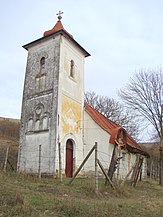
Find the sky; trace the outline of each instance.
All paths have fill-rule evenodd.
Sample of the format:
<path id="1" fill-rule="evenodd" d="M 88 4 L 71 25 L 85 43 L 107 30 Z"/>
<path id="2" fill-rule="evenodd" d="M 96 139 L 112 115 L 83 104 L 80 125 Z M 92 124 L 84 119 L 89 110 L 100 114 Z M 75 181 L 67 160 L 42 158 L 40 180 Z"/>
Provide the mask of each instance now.
<path id="1" fill-rule="evenodd" d="M 6 0 L 1 2 L 0 25 L 0 43 L 1 41 L 0 53 L 0 117 L 20 118 L 21 114 L 21 109 L 25 72 L 27 57 L 27 51 L 21 47 L 26 44 L 42 37 L 44 31 L 51 29 L 57 21 L 57 14 L 59 10 L 64 12 L 62 20 L 62 24 L 67 31 L 72 34 L 75 40 L 92 55 L 85 59 L 85 91 L 94 91 L 95 93 L 119 100 L 117 93 L 121 88 L 125 87 L 135 73 L 140 71 L 141 69 L 146 70 L 153 69 L 163 66 L 163 0 L 157 0 L 154 1 L 150 0 L 80 0 L 16 0 L 12 1 Z"/>

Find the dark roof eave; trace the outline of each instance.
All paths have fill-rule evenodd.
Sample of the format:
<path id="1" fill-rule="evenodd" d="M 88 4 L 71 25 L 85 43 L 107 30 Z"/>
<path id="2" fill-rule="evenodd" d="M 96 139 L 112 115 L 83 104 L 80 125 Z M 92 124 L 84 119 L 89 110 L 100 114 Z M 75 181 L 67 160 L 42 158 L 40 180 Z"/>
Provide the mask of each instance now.
<path id="1" fill-rule="evenodd" d="M 50 35 L 44 36 L 34 41 L 22 46 L 24 49 L 28 50 L 28 48 L 35 44 L 40 43 L 40 42 L 45 40 L 49 38 L 51 38 L 60 34 L 65 36 L 67 38 L 79 48 L 84 53 L 85 57 L 91 56 L 80 44 L 76 41 L 64 30 L 60 30 L 56 32 L 55 33 Z"/>
<path id="2" fill-rule="evenodd" d="M 128 143 L 126 147 L 130 152 L 135 153 L 136 153 L 146 156 L 148 158 L 150 158 L 150 155 L 146 152 L 142 150 L 140 150 L 131 146 L 130 146 Z"/>

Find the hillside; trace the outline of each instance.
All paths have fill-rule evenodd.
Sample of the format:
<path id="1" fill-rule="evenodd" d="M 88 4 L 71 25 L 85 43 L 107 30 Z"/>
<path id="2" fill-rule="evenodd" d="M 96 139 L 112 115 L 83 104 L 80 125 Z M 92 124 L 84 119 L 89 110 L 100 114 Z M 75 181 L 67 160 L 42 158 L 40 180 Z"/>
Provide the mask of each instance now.
<path id="1" fill-rule="evenodd" d="M 15 140 L 19 139 L 19 134 L 20 120 L 16 119 L 6 118 L 0 117 L 0 138 L 2 138 L 11 140 Z"/>
<path id="2" fill-rule="evenodd" d="M 9 146 L 8 153 L 10 154 L 8 154 L 7 171 L 14 171 L 16 170 L 17 158 L 18 149 L 19 141 L 19 134 L 20 122 L 18 119 L 4 118 L 0 117 L 0 170 L 3 170 L 7 149 Z"/>

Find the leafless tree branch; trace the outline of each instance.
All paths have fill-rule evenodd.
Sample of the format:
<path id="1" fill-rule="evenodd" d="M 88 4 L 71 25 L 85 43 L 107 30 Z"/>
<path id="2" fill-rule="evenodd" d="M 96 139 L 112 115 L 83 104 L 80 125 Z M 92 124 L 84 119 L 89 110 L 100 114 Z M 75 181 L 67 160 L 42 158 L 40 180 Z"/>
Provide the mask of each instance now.
<path id="1" fill-rule="evenodd" d="M 154 127 L 159 137 L 161 138 L 162 126 L 162 112 L 161 105 L 163 97 L 163 73 L 160 68 L 159 70 L 143 71 L 142 69 L 140 72 L 135 74 L 134 78 L 132 78 L 130 83 L 124 88 L 119 91 L 119 95 L 125 104 L 127 108 L 131 109 L 136 111 L 140 117 L 142 117 L 152 124 Z"/>
<path id="2" fill-rule="evenodd" d="M 139 124 L 137 120 L 136 122 L 136 116 L 130 111 L 125 109 L 120 103 L 115 101 L 114 99 L 110 99 L 110 98 L 106 96 L 102 96 L 98 95 L 94 92 L 86 92 L 85 95 L 85 101 L 95 109 L 109 119 L 119 124 L 126 129 L 127 132 L 136 139 L 138 139 Z"/>

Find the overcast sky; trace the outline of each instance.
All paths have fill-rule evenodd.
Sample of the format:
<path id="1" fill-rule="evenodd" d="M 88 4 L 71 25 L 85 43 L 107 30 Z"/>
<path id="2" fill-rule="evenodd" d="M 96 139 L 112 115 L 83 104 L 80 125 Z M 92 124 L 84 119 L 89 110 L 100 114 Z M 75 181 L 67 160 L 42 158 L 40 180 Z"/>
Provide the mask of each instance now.
<path id="1" fill-rule="evenodd" d="M 65 29 L 74 36 L 75 40 L 91 54 L 91 57 L 86 58 L 85 63 L 85 91 L 93 91 L 101 95 L 105 95 L 111 98 L 118 99 L 117 95 L 117 91 L 128 83 L 132 76 L 141 69 L 151 69 L 163 66 L 163 1 L 161 0 L 74 0 L 9 0 L 1 1 L 0 26 L 0 40 L 1 44 L 0 51 L 0 117 L 5 117 L 20 118 L 23 88 L 27 55 L 27 51 L 21 46 L 44 36 L 43 32 L 52 28 L 55 24 L 57 20 L 56 13 L 60 10 L 64 12 L 62 22 Z"/>

